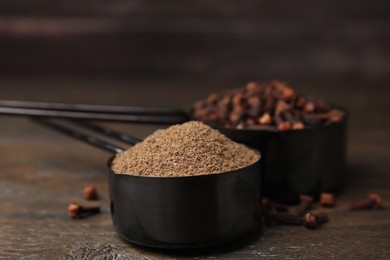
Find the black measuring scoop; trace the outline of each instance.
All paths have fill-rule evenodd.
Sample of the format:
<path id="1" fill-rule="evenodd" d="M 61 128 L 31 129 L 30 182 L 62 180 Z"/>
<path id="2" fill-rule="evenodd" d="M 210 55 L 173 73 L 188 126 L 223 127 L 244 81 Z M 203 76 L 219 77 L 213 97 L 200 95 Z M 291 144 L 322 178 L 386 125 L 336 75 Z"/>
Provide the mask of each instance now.
<path id="1" fill-rule="evenodd" d="M 345 185 L 346 166 L 347 132 L 347 126 L 348 114 L 344 109 L 338 108 L 344 112 L 345 116 L 340 122 L 336 122 L 326 125 L 298 130 L 276 131 L 226 128 L 215 126 L 214 127 L 234 141 L 238 142 L 259 150 L 262 155 L 262 188 L 263 196 L 267 197 L 276 202 L 287 203 L 295 203 L 299 202 L 299 196 L 303 194 L 317 196 L 322 192 L 331 193 L 339 193 Z"/>
<path id="2" fill-rule="evenodd" d="M 260 159 L 251 165 L 237 170 L 215 174 L 179 177 L 153 177 L 114 173 L 111 167 L 111 163 L 116 153 L 122 152 L 123 148 L 117 146 L 53 120 L 36 117 L 35 121 L 72 137 L 115 154 L 106 163 L 109 182 L 109 192 L 111 213 L 114 226 L 120 236 L 131 243 L 155 248 L 172 249 L 190 249 L 207 248 L 241 240 L 256 236 L 261 227 L 260 188 Z M 71 123 L 130 144 L 135 144 L 141 140 L 125 134 L 85 121 L 71 120 Z"/>
<path id="3" fill-rule="evenodd" d="M 277 202 L 288 203 L 297 202 L 301 194 L 318 196 L 321 192 L 336 193 L 343 188 L 345 181 L 347 128 L 348 114 L 346 110 L 338 107 L 345 115 L 341 121 L 325 125 L 297 130 L 278 131 L 267 129 L 262 130 L 256 129 L 243 129 L 229 128 L 217 125 L 211 125 L 231 139 L 260 151 L 262 155 L 262 186 L 263 195 Z M 152 107 L 116 106 L 50 103 L 43 102 L 9 101 L 0 100 L 0 114 L 41 116 L 52 117 L 118 121 L 137 123 L 155 123 L 168 124 L 181 123 L 192 119 L 191 115 L 179 109 Z"/>

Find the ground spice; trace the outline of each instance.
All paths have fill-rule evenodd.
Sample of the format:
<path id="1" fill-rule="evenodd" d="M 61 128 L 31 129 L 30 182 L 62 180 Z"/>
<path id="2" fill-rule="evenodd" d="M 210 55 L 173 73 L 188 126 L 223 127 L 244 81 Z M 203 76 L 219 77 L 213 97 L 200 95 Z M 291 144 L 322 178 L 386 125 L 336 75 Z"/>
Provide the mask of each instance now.
<path id="1" fill-rule="evenodd" d="M 201 122 L 195 121 L 191 121 L 180 125 L 175 125 L 163 130 L 158 130 L 144 140 L 125 151 L 116 155 L 112 163 L 112 168 L 115 173 L 125 173 L 133 175 L 166 177 L 175 176 L 189 176 L 213 174 L 226 172 L 239 169 L 252 164 L 260 158 L 260 154 L 229 139 L 224 135 Z"/>

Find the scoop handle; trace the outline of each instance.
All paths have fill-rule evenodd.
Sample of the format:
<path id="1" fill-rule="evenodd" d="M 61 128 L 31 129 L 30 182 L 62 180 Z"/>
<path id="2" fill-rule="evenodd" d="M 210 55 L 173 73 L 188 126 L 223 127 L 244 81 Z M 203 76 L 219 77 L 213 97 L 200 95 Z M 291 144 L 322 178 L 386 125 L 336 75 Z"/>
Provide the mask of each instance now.
<path id="1" fill-rule="evenodd" d="M 0 114 L 16 116 L 44 117 L 71 119 L 96 120 L 103 121 L 125 122 L 128 123 L 157 124 L 166 124 L 170 125 L 173 124 L 182 123 L 189 120 L 188 119 L 180 116 L 178 117 L 162 115 L 148 115 L 126 114 L 102 113 L 75 111 L 58 110 L 50 109 L 33 108 L 13 107 L 6 107 L 0 105 Z"/>
<path id="2" fill-rule="evenodd" d="M 97 133 L 117 140 L 123 142 L 127 144 L 134 145 L 137 143 L 141 142 L 142 140 L 122 132 L 119 132 L 110 128 L 104 127 L 100 125 L 98 125 L 87 120 L 83 120 L 73 119 L 75 120 L 70 120 L 71 122 L 89 130 L 93 131 Z"/>
<path id="3" fill-rule="evenodd" d="M 0 100 L 0 114 L 9 115 L 13 115 L 37 117 L 47 117 L 71 119 L 96 120 L 105 121 L 112 121 L 134 123 L 161 124 L 175 124 L 185 122 L 189 120 L 189 116 L 186 112 L 176 108 L 160 107 L 136 106 L 96 105 L 98 104 L 73 104 L 63 103 L 41 102 L 28 101 L 6 100 Z"/>
<path id="4" fill-rule="evenodd" d="M 76 139 L 94 146 L 106 151 L 108 151 L 112 153 L 119 153 L 125 150 L 123 148 L 98 138 L 81 132 L 76 130 L 72 129 L 71 128 L 48 119 L 37 117 L 38 118 L 33 118 L 34 121 L 40 124 L 50 128 Z"/>

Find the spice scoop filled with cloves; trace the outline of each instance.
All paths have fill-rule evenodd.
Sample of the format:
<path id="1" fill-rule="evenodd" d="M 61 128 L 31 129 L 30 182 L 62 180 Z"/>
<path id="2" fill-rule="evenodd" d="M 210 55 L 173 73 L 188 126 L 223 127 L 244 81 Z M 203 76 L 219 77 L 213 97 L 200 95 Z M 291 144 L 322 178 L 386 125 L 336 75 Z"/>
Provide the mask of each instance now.
<path id="1" fill-rule="evenodd" d="M 276 81 L 262 83 L 250 82 L 245 87 L 228 91 L 218 94 L 211 94 L 206 99 L 195 102 L 192 108 L 192 117 L 208 124 L 219 130 L 231 139 L 257 149 L 262 152 L 263 194 L 274 201 L 286 203 L 299 202 L 299 194 L 309 194 L 315 196 L 325 192 L 336 193 L 343 187 L 346 161 L 346 130 L 348 114 L 344 109 L 327 103 L 320 99 L 305 96 L 283 82 Z"/>

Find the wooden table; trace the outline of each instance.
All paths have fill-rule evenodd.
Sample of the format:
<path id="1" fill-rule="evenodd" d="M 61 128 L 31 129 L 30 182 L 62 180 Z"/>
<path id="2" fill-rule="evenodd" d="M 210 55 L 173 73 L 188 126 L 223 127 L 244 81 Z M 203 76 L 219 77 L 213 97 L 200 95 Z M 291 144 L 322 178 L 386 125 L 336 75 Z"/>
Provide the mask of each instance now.
<path id="1" fill-rule="evenodd" d="M 322 228 L 314 231 L 294 226 L 278 226 L 265 229 L 256 241 L 242 247 L 220 252 L 209 252 L 205 254 L 174 254 L 133 246 L 119 238 L 112 226 L 108 200 L 108 186 L 105 173 L 105 162 L 109 154 L 46 129 L 24 118 L 0 117 L 0 258 L 41 258 L 90 259 L 94 257 L 101 259 L 179 259 L 188 257 L 200 259 L 249 259 L 268 258 L 272 259 L 305 258 L 369 259 L 390 258 L 390 140 L 389 99 L 390 90 L 386 84 L 379 82 L 315 83 L 311 82 L 293 82 L 303 93 L 313 93 L 349 109 L 351 113 L 349 131 L 347 187 L 338 198 L 337 207 L 330 209 L 316 208 L 328 213 L 331 221 Z M 6 80 L 1 81 L 0 95 L 2 99 L 18 99 L 109 104 L 157 105 L 186 108 L 191 102 L 206 95 L 213 89 L 217 91 L 236 86 L 231 84 L 226 85 L 174 82 L 176 83 L 136 82 L 128 80 Z M 82 202 L 82 187 L 87 184 L 95 185 L 98 189 L 102 213 L 86 219 L 72 220 L 66 214 L 67 205 L 72 201 Z M 346 210 L 352 200 L 365 196 L 370 192 L 377 192 L 383 197 L 385 206 L 384 210 L 353 212 Z M 108 124 L 112 127 L 142 137 L 151 133 L 156 127 L 116 124 Z"/>

